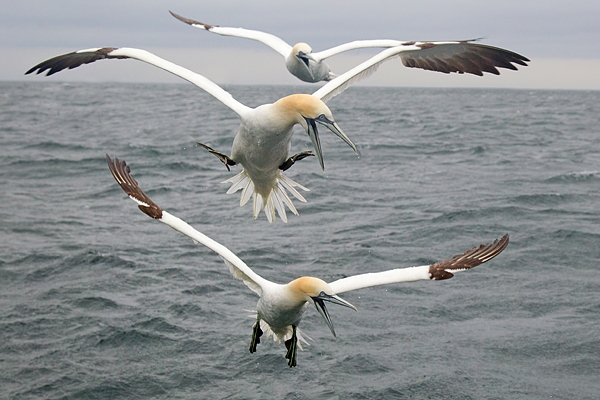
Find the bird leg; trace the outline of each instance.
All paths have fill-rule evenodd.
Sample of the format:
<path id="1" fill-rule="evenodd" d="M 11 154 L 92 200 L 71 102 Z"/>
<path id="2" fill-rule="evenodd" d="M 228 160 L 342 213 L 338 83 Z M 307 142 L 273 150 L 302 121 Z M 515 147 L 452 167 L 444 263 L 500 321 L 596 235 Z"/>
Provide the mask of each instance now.
<path id="1" fill-rule="evenodd" d="M 263 332 L 260 327 L 260 318 L 259 320 L 258 318 L 253 327 L 252 337 L 249 350 L 252 353 L 256 352 L 256 348 L 257 346 L 260 342 L 260 338 L 263 334 Z"/>
<path id="2" fill-rule="evenodd" d="M 289 158 L 283 163 L 279 166 L 279 170 L 285 171 L 291 167 L 295 162 L 303 159 L 309 156 L 314 156 L 314 154 L 310 151 L 306 151 L 304 152 L 298 153 Z"/>
<path id="3" fill-rule="evenodd" d="M 202 143 L 198 142 L 197 143 L 197 144 L 203 147 L 218 158 L 226 167 L 230 172 L 230 166 L 236 165 L 237 163 L 228 156 L 226 154 L 219 152 L 208 146 Z"/>
<path id="4" fill-rule="evenodd" d="M 296 332 L 296 326 L 292 325 L 293 332 L 291 338 L 285 341 L 285 345 L 288 350 L 285 357 L 287 359 L 289 359 L 288 366 L 290 367 L 294 367 L 298 364 L 296 364 L 297 342 L 298 342 Z"/>

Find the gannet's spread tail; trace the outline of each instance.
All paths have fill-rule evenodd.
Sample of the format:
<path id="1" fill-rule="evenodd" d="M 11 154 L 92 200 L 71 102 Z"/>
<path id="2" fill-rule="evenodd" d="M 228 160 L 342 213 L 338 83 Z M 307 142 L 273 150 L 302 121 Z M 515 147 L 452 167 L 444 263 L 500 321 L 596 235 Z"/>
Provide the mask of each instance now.
<path id="1" fill-rule="evenodd" d="M 266 331 L 267 337 L 271 334 L 279 341 L 284 341 L 287 348 L 286 358 L 290 367 L 296 366 L 296 350 L 300 345 L 299 341 L 303 340 L 297 327 L 308 306 L 312 304 L 323 318 L 335 338 L 336 334 L 325 302 L 333 303 L 356 310 L 354 306 L 341 298 L 336 294 L 368 287 L 387 284 L 420 280 L 442 280 L 450 278 L 457 272 L 473 268 L 492 259 L 502 252 L 508 244 L 508 234 L 490 244 L 476 247 L 464 253 L 428 266 L 407 268 L 347 277 L 328 284 L 319 278 L 304 276 L 285 284 L 277 284 L 267 280 L 258 275 L 226 247 L 209 238 L 180 219 L 163 210 L 140 189 L 125 161 L 113 160 L 107 154 L 107 161 L 112 174 L 125 192 L 137 203 L 139 208 L 149 216 L 162 222 L 216 252 L 224 261 L 235 278 L 241 279 L 250 289 L 260 296 L 257 306 L 257 313 L 249 349 L 251 353 L 255 352 L 262 336 Z"/>
<path id="2" fill-rule="evenodd" d="M 310 190 L 287 177 L 281 171 L 276 178 L 276 186 L 272 188 L 268 196 L 264 198 L 254 190 L 254 184 L 244 169 L 243 171 L 221 183 L 232 183 L 226 194 L 232 194 L 242 189 L 242 194 L 240 200 L 240 206 L 244 206 L 252 197 L 253 201 L 253 210 L 255 220 L 263 209 L 269 222 L 274 222 L 276 218 L 275 211 L 279 215 L 283 222 L 287 222 L 287 215 L 285 209 L 286 205 L 293 214 L 300 215 L 285 191 L 288 191 L 297 199 L 302 202 L 306 202 L 306 200 L 295 188 L 306 191 Z"/>
<path id="3" fill-rule="evenodd" d="M 484 72 L 499 75 L 497 68 L 517 69 L 512 63 L 527 67 L 528 59 L 516 53 L 500 48 L 474 43 L 478 39 L 455 41 L 419 41 L 381 40 L 360 40 L 347 43 L 319 52 L 313 52 L 311 47 L 307 44 L 302 42 L 292 46 L 276 36 L 264 32 L 240 28 L 223 27 L 204 23 L 178 15 L 170 11 L 171 15 L 188 25 L 220 35 L 244 38 L 261 42 L 270 47 L 285 58 L 285 64 L 288 71 L 302 81 L 314 83 L 321 81 L 330 81 L 337 77 L 323 60 L 346 51 L 367 48 L 396 48 L 389 57 L 397 55 L 401 58 L 403 66 L 447 73 L 467 73 L 481 76 Z M 357 81 L 369 75 L 356 75 Z"/>

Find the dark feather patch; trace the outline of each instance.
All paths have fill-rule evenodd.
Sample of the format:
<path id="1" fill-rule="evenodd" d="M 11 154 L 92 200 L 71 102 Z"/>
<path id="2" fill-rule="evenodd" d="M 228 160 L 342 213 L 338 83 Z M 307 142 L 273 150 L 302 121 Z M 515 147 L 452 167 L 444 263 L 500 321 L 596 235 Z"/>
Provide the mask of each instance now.
<path id="1" fill-rule="evenodd" d="M 449 279 L 455 275 L 450 271 L 457 271 L 470 269 L 488 261 L 500 254 L 507 246 L 509 242 L 509 235 L 507 234 L 501 238 L 496 240 L 492 243 L 482 244 L 467 251 L 462 254 L 453 257 L 436 263 L 430 266 L 429 271 L 432 280 L 440 280 Z"/>
<path id="2" fill-rule="evenodd" d="M 131 176 L 129 167 L 124 160 L 120 160 L 117 158 L 112 159 L 106 154 L 107 163 L 113 176 L 127 195 L 144 204 L 139 204 L 138 206 L 140 210 L 152 218 L 157 219 L 162 219 L 162 209 L 145 194 L 138 185 L 137 181 Z"/>

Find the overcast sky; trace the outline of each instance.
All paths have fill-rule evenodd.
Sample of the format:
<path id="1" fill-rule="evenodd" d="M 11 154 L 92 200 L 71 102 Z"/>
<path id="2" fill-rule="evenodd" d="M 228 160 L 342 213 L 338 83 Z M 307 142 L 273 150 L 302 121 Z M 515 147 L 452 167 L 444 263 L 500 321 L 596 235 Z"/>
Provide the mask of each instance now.
<path id="1" fill-rule="evenodd" d="M 58 73 L 54 77 L 24 76 L 24 72 L 39 62 L 56 55 L 76 50 L 105 46 L 142 48 L 193 70 L 220 84 L 297 84 L 302 83 L 287 72 L 281 56 L 260 43 L 245 39 L 218 36 L 189 26 L 173 18 L 167 10 L 214 25 L 241 27 L 269 32 L 292 44 L 305 41 L 318 51 L 346 42 L 360 39 L 447 40 L 485 37 L 484 43 L 512 50 L 531 59 L 531 66 L 516 71 L 501 70 L 502 75 L 480 77 L 452 75 L 407 69 L 397 60 L 389 61 L 373 76 L 363 83 L 368 85 L 585 89 L 600 90 L 600 0 L 547 1 L 531 0 L 507 0 L 492 2 L 477 0 L 362 1 L 346 0 L 306 0 L 298 2 L 255 0 L 109 0 L 95 1 L 67 0 L 0 0 L 0 80 L 52 81 L 79 81 L 180 82 L 167 73 L 134 60 L 109 60 Z M 375 54 L 367 49 L 332 57 L 327 62 L 337 74 Z"/>

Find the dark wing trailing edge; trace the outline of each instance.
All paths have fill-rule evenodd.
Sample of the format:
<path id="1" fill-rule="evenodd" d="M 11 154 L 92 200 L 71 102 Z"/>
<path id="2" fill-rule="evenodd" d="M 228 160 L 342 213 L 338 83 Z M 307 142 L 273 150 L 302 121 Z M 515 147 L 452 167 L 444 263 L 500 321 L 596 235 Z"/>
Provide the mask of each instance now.
<path id="1" fill-rule="evenodd" d="M 162 209 L 147 196 L 140 188 L 136 180 L 131 176 L 129 167 L 124 160 L 120 160 L 115 157 L 113 161 L 107 153 L 106 157 L 108 166 L 113 176 L 128 196 L 138 203 L 138 206 L 140 210 L 152 218 L 157 219 L 162 219 Z"/>
<path id="2" fill-rule="evenodd" d="M 496 75 L 501 74 L 496 67 L 514 70 L 518 68 L 511 63 L 526 66 L 529 59 L 519 54 L 500 48 L 481 44 L 471 43 L 475 40 L 466 40 L 458 43 L 408 42 L 403 45 L 415 45 L 422 49 L 418 51 L 410 51 L 399 54 L 405 67 L 416 68 L 447 73 L 467 73 L 482 76 L 484 71 Z"/>
<path id="3" fill-rule="evenodd" d="M 455 275 L 450 271 L 456 272 L 473 268 L 492 259 L 502 252 L 507 246 L 509 242 L 509 235 L 505 234 L 502 238 L 498 239 L 491 243 L 486 244 L 482 244 L 469 250 L 464 253 L 434 264 L 429 267 L 429 272 L 432 280 L 440 280 L 449 279 Z"/>
<path id="4" fill-rule="evenodd" d="M 69 53 L 57 56 L 42 62 L 28 70 L 25 74 L 29 74 L 35 72 L 38 74 L 42 73 L 47 70 L 46 76 L 52 75 L 65 69 L 71 69 L 76 68 L 82 65 L 91 63 L 101 59 L 110 58 L 119 58 L 123 59 L 129 57 L 119 56 L 110 56 L 111 52 L 118 49 L 113 47 L 106 47 L 88 51 L 82 51 Z"/>

